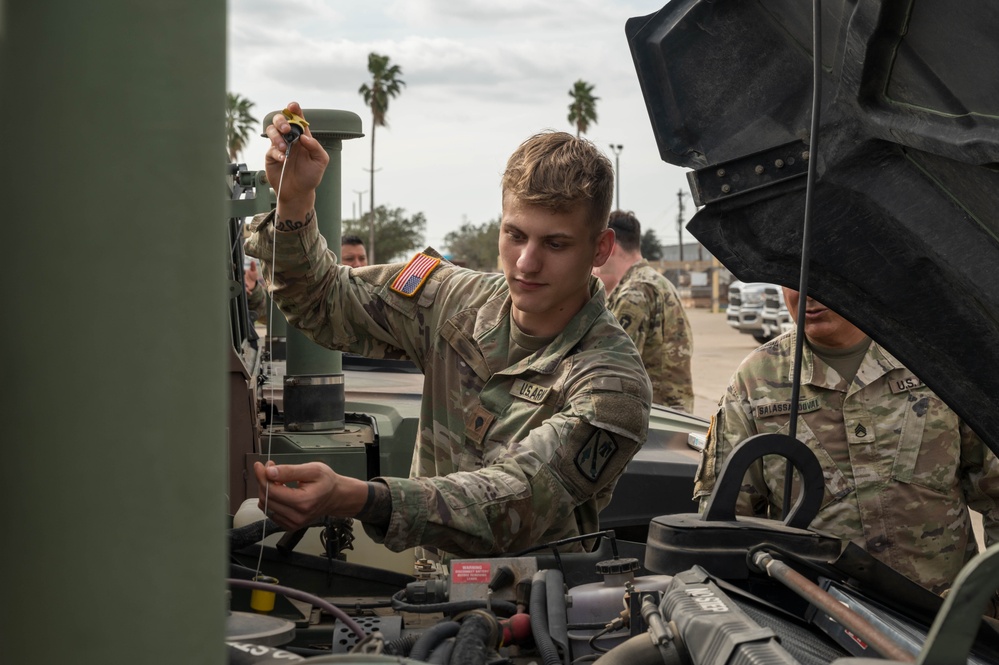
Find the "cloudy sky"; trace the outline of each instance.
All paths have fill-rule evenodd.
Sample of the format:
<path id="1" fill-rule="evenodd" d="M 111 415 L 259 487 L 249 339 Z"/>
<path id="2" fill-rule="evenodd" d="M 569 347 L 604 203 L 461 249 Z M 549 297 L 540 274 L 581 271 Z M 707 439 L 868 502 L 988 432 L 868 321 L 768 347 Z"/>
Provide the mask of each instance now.
<path id="1" fill-rule="evenodd" d="M 610 144 L 620 144 L 620 202 L 667 244 L 676 244 L 677 191 L 683 189 L 687 219 L 693 213 L 683 170 L 660 160 L 624 32 L 626 19 L 653 13 L 665 3 L 654 0 L 577 0 L 571 4 L 555 0 L 322 0 L 228 0 L 228 89 L 253 101 L 258 119 L 295 99 L 305 107 L 349 110 L 360 115 L 365 138 L 343 142 L 343 217 L 355 216 L 360 191 L 365 211 L 368 205 L 371 116 L 357 90 L 368 79 L 367 56 L 374 50 L 401 66 L 405 88 L 389 105 L 388 128 L 377 128 L 375 204 L 424 213 L 428 222 L 427 243 L 442 249 L 445 235 L 467 221 L 477 225 L 500 216 L 500 176 L 508 156 L 523 139 L 545 128 L 576 132 L 567 119 L 570 87 L 580 78 L 595 86 L 598 120 L 586 135 L 613 160 Z M 251 169 L 262 168 L 265 140 L 256 138 L 242 157 Z"/>

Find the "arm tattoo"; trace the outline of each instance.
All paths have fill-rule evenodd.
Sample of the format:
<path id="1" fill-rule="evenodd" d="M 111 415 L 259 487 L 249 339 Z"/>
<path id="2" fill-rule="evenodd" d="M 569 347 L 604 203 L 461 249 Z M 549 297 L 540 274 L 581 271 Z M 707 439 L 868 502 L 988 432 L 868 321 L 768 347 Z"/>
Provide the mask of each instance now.
<path id="1" fill-rule="evenodd" d="M 354 518 L 380 528 L 387 528 L 391 516 L 392 508 L 391 492 L 385 483 L 374 481 L 367 482 L 368 494 L 365 504 Z"/>
<path id="2" fill-rule="evenodd" d="M 298 220 L 279 219 L 275 213 L 275 228 L 279 231 L 285 232 L 298 230 L 309 224 L 315 216 L 315 210 L 310 210 L 306 215 L 304 221 Z"/>

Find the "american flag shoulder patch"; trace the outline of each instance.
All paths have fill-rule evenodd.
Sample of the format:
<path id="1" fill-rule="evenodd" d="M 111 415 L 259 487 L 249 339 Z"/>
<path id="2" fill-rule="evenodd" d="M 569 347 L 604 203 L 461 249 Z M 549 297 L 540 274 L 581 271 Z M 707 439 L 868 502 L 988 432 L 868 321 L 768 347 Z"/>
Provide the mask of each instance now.
<path id="1" fill-rule="evenodd" d="M 409 262 L 390 285 L 390 289 L 395 292 L 407 297 L 413 297 L 420 289 L 430 274 L 440 263 L 441 259 L 418 252 Z"/>

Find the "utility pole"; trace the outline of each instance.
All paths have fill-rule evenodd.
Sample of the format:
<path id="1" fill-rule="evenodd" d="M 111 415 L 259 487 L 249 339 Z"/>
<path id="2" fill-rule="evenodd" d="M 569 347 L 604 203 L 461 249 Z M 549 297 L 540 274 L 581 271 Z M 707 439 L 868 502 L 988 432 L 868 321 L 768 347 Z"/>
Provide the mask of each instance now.
<path id="1" fill-rule="evenodd" d="M 351 190 L 356 194 L 358 198 L 357 205 L 357 211 L 355 217 L 359 224 L 362 220 L 363 214 L 362 195 L 368 192 L 370 190 Z"/>
<path id="2" fill-rule="evenodd" d="M 621 211 L 620 198 L 620 173 L 619 158 L 620 154 L 623 149 L 623 145 L 619 144 L 610 144 L 610 147 L 614 153 L 615 157 L 615 178 L 616 200 L 616 209 Z"/>
<path id="3" fill-rule="evenodd" d="M 683 190 L 679 189 L 677 193 L 678 201 L 678 206 L 677 225 L 679 244 L 679 260 L 683 262 L 683 233 L 684 213 Z"/>

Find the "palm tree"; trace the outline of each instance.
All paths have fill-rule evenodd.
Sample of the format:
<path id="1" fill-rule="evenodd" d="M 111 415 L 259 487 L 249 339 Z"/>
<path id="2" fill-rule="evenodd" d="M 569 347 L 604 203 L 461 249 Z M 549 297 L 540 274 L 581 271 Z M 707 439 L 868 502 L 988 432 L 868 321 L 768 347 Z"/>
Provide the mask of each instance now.
<path id="1" fill-rule="evenodd" d="M 245 148 L 251 135 L 253 128 L 259 121 L 249 113 L 255 104 L 238 94 L 234 94 L 230 92 L 227 96 L 226 105 L 226 138 L 228 153 L 230 161 L 236 162 L 239 153 Z"/>
<path id="2" fill-rule="evenodd" d="M 573 100 L 569 107 L 568 121 L 576 125 L 577 133 L 577 139 L 583 133 L 587 132 L 591 123 L 597 123 L 596 102 L 599 98 L 592 95 L 594 86 L 579 79 L 568 93 Z"/>
<path id="3" fill-rule="evenodd" d="M 387 126 L 386 117 L 390 99 L 397 96 L 405 82 L 398 78 L 402 72 L 400 66 L 390 64 L 390 57 L 371 52 L 368 58 L 368 70 L 372 76 L 370 87 L 367 83 L 360 85 L 359 92 L 372 113 L 370 183 L 370 211 L 374 211 L 375 131 L 378 126 Z M 369 240 L 367 251 L 370 263 L 375 263 L 374 215 L 370 215 L 372 222 L 369 226 Z"/>

